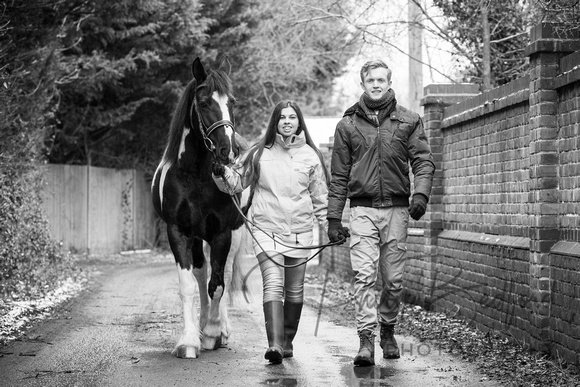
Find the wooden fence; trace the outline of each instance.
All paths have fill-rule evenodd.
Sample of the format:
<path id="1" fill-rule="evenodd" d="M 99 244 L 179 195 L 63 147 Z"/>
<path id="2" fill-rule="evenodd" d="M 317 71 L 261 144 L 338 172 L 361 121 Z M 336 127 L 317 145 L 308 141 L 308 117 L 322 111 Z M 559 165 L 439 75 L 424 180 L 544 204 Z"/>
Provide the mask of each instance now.
<path id="1" fill-rule="evenodd" d="M 154 247 L 155 239 L 155 216 L 151 201 L 150 186 L 140 171 L 129 169 L 120 170 L 95 167 L 51 164 L 46 167 L 45 179 L 46 183 L 43 192 L 43 207 L 48 220 L 53 238 L 62 242 L 64 250 L 101 254 Z"/>

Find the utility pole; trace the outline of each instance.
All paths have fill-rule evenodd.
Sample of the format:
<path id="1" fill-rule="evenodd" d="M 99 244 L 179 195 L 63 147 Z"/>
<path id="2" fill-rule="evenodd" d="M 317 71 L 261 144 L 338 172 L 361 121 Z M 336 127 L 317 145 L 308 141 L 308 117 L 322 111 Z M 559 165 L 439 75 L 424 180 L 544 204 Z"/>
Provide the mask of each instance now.
<path id="1" fill-rule="evenodd" d="M 421 11 L 418 4 L 422 0 L 408 0 L 408 20 L 409 62 L 409 79 L 408 96 L 409 104 L 408 108 L 420 114 L 420 101 L 423 96 L 423 84 L 422 61 L 422 28 L 420 22 Z"/>
<path id="2" fill-rule="evenodd" d="M 491 51 L 489 17 L 489 4 L 486 0 L 482 4 L 481 14 L 483 41 L 482 69 L 483 87 L 483 91 L 491 89 Z"/>

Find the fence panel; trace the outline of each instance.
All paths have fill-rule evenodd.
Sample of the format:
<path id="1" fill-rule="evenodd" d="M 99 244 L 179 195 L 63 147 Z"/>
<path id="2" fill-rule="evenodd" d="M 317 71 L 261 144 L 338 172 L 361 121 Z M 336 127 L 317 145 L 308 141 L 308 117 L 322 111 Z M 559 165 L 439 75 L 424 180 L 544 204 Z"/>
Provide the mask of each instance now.
<path id="1" fill-rule="evenodd" d="M 48 165 L 45 176 L 46 184 L 43 194 L 43 207 L 48 220 L 53 238 L 63 243 L 63 248 L 74 252 L 109 253 L 132 249 L 151 248 L 154 244 L 155 226 L 149 186 L 141 172 L 130 169 L 119 170 L 94 167 L 63 165 Z"/>
<path id="2" fill-rule="evenodd" d="M 87 202 L 88 198 L 87 191 L 87 167 L 83 166 L 63 165 L 55 165 L 51 164 L 46 167 L 45 179 L 46 183 L 43 193 L 43 208 L 48 218 L 53 238 L 63 244 L 63 249 L 74 252 L 85 251 L 88 245 L 87 236 L 88 219 Z"/>
<path id="3" fill-rule="evenodd" d="M 91 167 L 89 174 L 89 249 L 90 253 L 102 253 L 125 250 L 128 244 L 128 235 L 132 235 L 133 220 L 132 215 L 132 170 L 118 170 L 103 168 Z"/>
<path id="4" fill-rule="evenodd" d="M 136 171 L 134 171 L 134 204 L 133 208 L 134 220 L 134 228 L 133 241 L 135 248 L 151 248 L 155 246 L 155 236 L 156 238 L 155 227 L 156 219 L 152 203 L 150 186 L 152 184 L 146 180 L 143 174 Z M 149 227 L 144 227 L 145 224 Z"/>

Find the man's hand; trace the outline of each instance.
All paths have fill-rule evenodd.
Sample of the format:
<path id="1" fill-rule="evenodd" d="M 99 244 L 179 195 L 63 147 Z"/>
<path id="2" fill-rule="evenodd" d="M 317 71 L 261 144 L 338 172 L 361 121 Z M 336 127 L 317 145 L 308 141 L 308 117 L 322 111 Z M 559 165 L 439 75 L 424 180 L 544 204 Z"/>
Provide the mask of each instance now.
<path id="1" fill-rule="evenodd" d="M 328 235 L 330 242 L 335 243 L 340 242 L 341 244 L 345 242 L 348 237 L 350 237 L 349 229 L 347 227 L 343 227 L 341 220 L 337 219 L 328 219 Z"/>
<path id="2" fill-rule="evenodd" d="M 427 205 L 427 198 L 422 194 L 415 194 L 412 199 L 411 204 L 409 208 L 409 213 L 412 219 L 418 220 L 425 214 Z"/>
<path id="3" fill-rule="evenodd" d="M 212 166 L 212 173 L 216 176 L 223 176 L 225 172 L 225 167 L 223 164 L 216 162 L 214 162 Z"/>

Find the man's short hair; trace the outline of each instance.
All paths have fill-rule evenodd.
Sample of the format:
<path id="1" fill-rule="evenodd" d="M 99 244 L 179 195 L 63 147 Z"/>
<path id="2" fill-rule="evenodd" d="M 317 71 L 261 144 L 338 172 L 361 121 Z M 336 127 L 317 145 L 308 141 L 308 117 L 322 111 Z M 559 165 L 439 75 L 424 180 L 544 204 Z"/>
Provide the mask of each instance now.
<path id="1" fill-rule="evenodd" d="M 364 77 L 370 70 L 382 67 L 383 68 L 387 69 L 387 80 L 390 81 L 391 79 L 391 71 L 387 65 L 381 60 L 370 60 L 372 61 L 368 61 L 361 67 L 360 74 L 361 81 L 364 82 Z"/>

